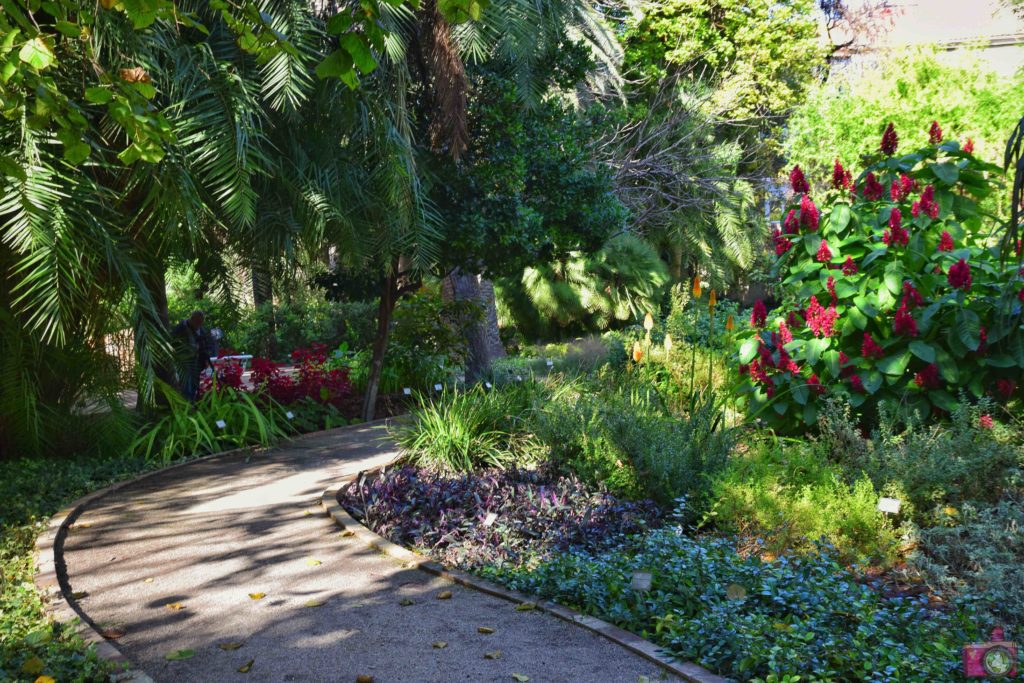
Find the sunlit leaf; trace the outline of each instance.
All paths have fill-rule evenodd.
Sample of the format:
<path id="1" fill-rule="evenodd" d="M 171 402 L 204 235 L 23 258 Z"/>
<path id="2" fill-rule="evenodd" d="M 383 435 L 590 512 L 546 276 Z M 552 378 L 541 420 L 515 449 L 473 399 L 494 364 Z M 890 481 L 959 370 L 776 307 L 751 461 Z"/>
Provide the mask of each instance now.
<path id="1" fill-rule="evenodd" d="M 260 592 L 256 592 L 258 593 L 249 593 L 248 596 L 253 600 L 260 600 L 267 596 L 265 595 L 267 594 Z"/>
<path id="2" fill-rule="evenodd" d="M 240 673 L 247 673 L 251 670 L 254 663 L 254 659 L 250 659 L 249 661 L 236 670 Z"/>
<path id="3" fill-rule="evenodd" d="M 436 599 L 441 600 L 447 600 L 452 598 L 452 591 L 443 591 L 437 594 Z"/>
<path id="4" fill-rule="evenodd" d="M 189 659 L 195 656 L 195 651 L 190 649 L 180 649 L 165 655 L 165 659 L 169 661 L 179 661 Z"/>
<path id="5" fill-rule="evenodd" d="M 221 650 L 228 651 L 232 651 L 240 648 L 245 644 L 242 642 L 226 642 L 224 643 L 219 643 L 218 646 Z"/>

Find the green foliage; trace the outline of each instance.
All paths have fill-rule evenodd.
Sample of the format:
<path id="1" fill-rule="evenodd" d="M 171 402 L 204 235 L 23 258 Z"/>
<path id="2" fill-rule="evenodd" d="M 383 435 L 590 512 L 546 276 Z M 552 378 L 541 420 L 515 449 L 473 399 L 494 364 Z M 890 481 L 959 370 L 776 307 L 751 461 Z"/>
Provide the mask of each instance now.
<path id="1" fill-rule="evenodd" d="M 573 471 L 583 480 L 608 486 L 613 493 L 628 497 L 648 497 L 666 507 L 683 497 L 691 514 L 701 514 L 707 502 L 706 487 L 710 477 L 725 465 L 734 442 L 734 433 L 724 426 L 722 406 L 714 393 L 694 394 L 682 416 L 674 415 L 656 390 L 628 384 L 616 389 L 607 389 L 618 378 L 605 369 L 588 383 L 567 387 L 542 411 L 535 414 L 532 428 L 555 462 Z"/>
<path id="2" fill-rule="evenodd" d="M 728 539 L 691 539 L 678 527 L 666 527 L 605 552 L 571 551 L 536 565 L 496 568 L 485 573 L 514 589 L 549 598 L 647 637 L 681 661 L 693 661 L 735 680 L 847 681 L 896 680 L 923 683 L 960 680 L 960 648 L 984 635 L 968 610 L 930 610 L 926 597 L 890 597 L 859 581 L 860 577 L 826 550 L 807 557 L 762 561 L 756 554 L 740 553 Z M 629 587 L 634 570 L 652 573 L 652 589 L 640 595 Z"/>
<path id="3" fill-rule="evenodd" d="M 817 4 L 811 0 L 788 0 L 781 2 L 765 0 L 672 0 L 668 2 L 648 2 L 643 4 L 638 18 L 628 24 L 624 40 L 626 44 L 625 71 L 653 83 L 661 81 L 669 74 L 682 71 L 711 83 L 715 89 L 714 104 L 716 111 L 728 112 L 731 118 L 762 117 L 781 114 L 800 101 L 804 91 L 822 65 L 823 56 L 818 39 Z"/>
<path id="4" fill-rule="evenodd" d="M 267 397 L 261 397 L 259 406 L 248 393 L 224 387 L 206 393 L 193 405 L 183 398 L 173 388 L 161 385 L 161 389 L 170 408 L 169 413 L 160 419 L 151 427 L 140 432 L 129 450 L 154 463 L 167 464 L 181 458 L 203 453 L 210 453 L 248 445 L 268 446 L 287 435 L 291 430 L 284 409 Z"/>
<path id="5" fill-rule="evenodd" d="M 534 382 L 509 385 L 497 391 L 486 391 L 481 385 L 464 391 L 447 389 L 437 398 L 419 395 L 418 404 L 409 421 L 397 425 L 394 434 L 407 459 L 418 466 L 442 472 L 470 472 L 479 468 L 510 466 L 528 460 L 533 449 L 533 439 L 523 429 L 523 425 L 543 389 Z"/>
<path id="6" fill-rule="evenodd" d="M 520 279 L 506 278 L 496 282 L 500 321 L 505 326 L 514 326 L 527 337 L 564 335 L 568 332 L 605 330 L 610 326 L 641 317 L 648 311 L 656 310 L 668 280 L 667 269 L 654 248 L 640 238 L 627 234 L 614 238 L 594 254 L 575 253 L 565 261 L 533 265 L 526 268 Z"/>
<path id="7" fill-rule="evenodd" d="M 1024 504 L 1018 492 L 991 505 L 964 504 L 947 523 L 919 531 L 919 549 L 910 559 L 911 564 L 923 572 L 931 585 L 941 590 L 952 591 L 975 603 L 987 620 L 981 623 L 1002 624 L 1017 628 L 1023 624 L 1024 604 Z"/>
<path id="8" fill-rule="evenodd" d="M 870 442 L 849 431 L 850 415 L 831 404 L 824 412 L 820 422 L 823 439 L 834 459 L 842 463 L 850 470 L 866 472 L 880 489 L 898 491 L 904 504 L 901 514 L 922 526 L 945 524 L 957 515 L 957 508 L 966 503 L 994 504 L 1007 492 L 1021 486 L 1023 481 L 1024 453 L 1021 436 L 1013 432 L 982 428 L 979 424 L 980 417 L 993 411 L 994 406 L 988 400 L 973 406 L 964 401 L 954 408 L 949 425 L 919 423 L 900 430 L 892 415 L 884 415 L 878 433 Z"/>
<path id="9" fill-rule="evenodd" d="M 835 73 L 826 84 L 813 89 L 788 120 L 784 147 L 787 158 L 804 169 L 809 178 L 821 185 L 827 181 L 836 157 L 852 166 L 865 151 L 864 140 L 877 140 L 888 123 L 892 121 L 909 148 L 927 143 L 930 124 L 937 120 L 948 139 L 965 143 L 968 138 L 974 140 L 976 157 L 989 159 L 1001 158 L 1004 144 L 1021 115 L 1018 103 L 1024 95 L 1024 73 L 1004 78 L 976 63 L 949 64 L 930 52 L 918 51 L 888 56 L 878 69 Z M 999 192 L 1000 200 L 986 206 L 1002 215 L 1008 206 L 1008 194 Z"/>
<path id="10" fill-rule="evenodd" d="M 712 511 L 705 521 L 726 532 L 739 533 L 742 538 L 762 538 L 765 549 L 776 555 L 797 551 L 813 550 L 814 544 L 823 541 L 834 547 L 840 557 L 852 560 L 886 561 L 893 559 L 899 538 L 893 526 L 877 508 L 879 495 L 870 479 L 864 475 L 850 477 L 843 468 L 829 462 L 822 447 L 813 443 L 764 439 L 749 445 L 745 453 L 732 458 L 727 468 L 712 480 L 711 487 Z"/>
<path id="11" fill-rule="evenodd" d="M 376 306 L 369 304 L 347 304 L 312 300 L 304 301 L 300 300 L 293 303 L 269 304 L 245 310 L 237 327 L 227 330 L 221 346 L 231 348 L 239 352 L 267 358 L 286 360 L 292 351 L 298 348 L 307 348 L 317 342 L 333 348 L 342 342 L 367 344 L 367 328 L 375 322 L 374 318 Z M 209 326 L 218 325 L 218 320 L 211 315 L 207 318 Z"/>
<path id="12" fill-rule="evenodd" d="M 786 217 L 786 232 L 777 234 L 777 270 L 784 302 L 760 331 L 739 340 L 738 359 L 745 371 L 741 398 L 749 412 L 782 429 L 815 422 L 823 396 L 841 394 L 871 422 L 883 403 L 919 417 L 955 409 L 961 389 L 978 398 L 991 394 L 1007 401 L 1017 394 L 1024 366 L 1024 329 L 1020 294 L 1024 281 L 1016 266 L 1002 263 L 1000 251 L 992 245 L 990 217 L 977 204 L 999 187 L 999 169 L 976 158 L 954 141 L 923 147 L 901 156 L 871 155 L 865 174 L 858 179 L 854 199 L 846 189 L 830 191 L 820 213 L 807 194 L 797 194 Z M 866 197 L 871 179 L 876 181 L 879 196 Z M 892 195 L 892 183 L 907 185 L 907 191 Z"/>

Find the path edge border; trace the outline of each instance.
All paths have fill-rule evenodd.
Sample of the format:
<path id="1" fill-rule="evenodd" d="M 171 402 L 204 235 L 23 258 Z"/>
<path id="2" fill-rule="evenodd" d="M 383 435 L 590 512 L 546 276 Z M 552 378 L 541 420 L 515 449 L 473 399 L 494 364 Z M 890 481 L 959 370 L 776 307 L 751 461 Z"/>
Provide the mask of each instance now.
<path id="1" fill-rule="evenodd" d="M 595 617 L 585 615 L 562 605 L 520 592 L 509 590 L 497 584 L 461 570 L 449 568 L 421 554 L 398 545 L 372 531 L 353 518 L 338 502 L 338 495 L 344 486 L 366 473 L 362 472 L 344 478 L 335 486 L 325 491 L 321 500 L 321 506 L 346 535 L 350 533 L 367 546 L 402 563 L 404 567 L 418 569 L 468 588 L 517 604 L 533 604 L 537 610 L 549 613 L 555 617 L 605 638 L 691 683 L 728 683 L 730 679 L 719 676 L 692 662 L 678 662 L 663 654 L 660 648 L 649 641 Z"/>
<path id="2" fill-rule="evenodd" d="M 73 626 L 87 647 L 93 647 L 99 658 L 124 668 L 109 675 L 109 680 L 115 683 L 155 683 L 151 677 L 136 666 L 117 646 L 113 641 L 104 637 L 93 626 L 86 613 L 72 597 L 63 558 L 63 547 L 70 528 L 90 504 L 123 488 L 149 478 L 198 462 L 245 453 L 254 453 L 307 438 L 345 430 L 378 426 L 394 419 L 389 417 L 366 422 L 301 434 L 270 447 L 258 446 L 246 446 L 195 457 L 122 480 L 87 494 L 67 505 L 48 520 L 46 529 L 37 536 L 34 551 L 34 584 L 43 600 L 44 613 L 59 623 Z"/>

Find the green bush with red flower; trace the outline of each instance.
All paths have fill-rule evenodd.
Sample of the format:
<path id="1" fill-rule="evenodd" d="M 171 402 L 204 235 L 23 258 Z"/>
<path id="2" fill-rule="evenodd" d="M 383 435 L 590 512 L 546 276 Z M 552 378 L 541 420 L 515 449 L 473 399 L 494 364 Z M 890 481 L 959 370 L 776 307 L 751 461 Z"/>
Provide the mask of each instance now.
<path id="1" fill-rule="evenodd" d="M 740 399 L 749 414 L 787 429 L 816 422 L 820 402 L 829 395 L 842 395 L 869 420 L 881 402 L 925 416 L 955 408 L 961 390 L 978 398 L 989 395 L 1004 403 L 1019 399 L 1024 365 L 1024 273 L 1017 254 L 1002 255 L 997 245 L 998 218 L 983 213 L 977 204 L 1002 184 L 1000 168 L 973 157 L 971 146 L 943 140 L 939 124 L 932 124 L 930 145 L 907 154 L 898 154 L 898 135 L 890 123 L 878 151 L 866 158 L 870 164 L 857 179 L 837 161 L 820 209 L 812 197 L 810 184 L 798 166 L 789 175 L 794 194 L 781 225 L 773 234 L 782 302 L 770 315 L 761 301 L 752 312 L 752 333 L 739 341 Z"/>

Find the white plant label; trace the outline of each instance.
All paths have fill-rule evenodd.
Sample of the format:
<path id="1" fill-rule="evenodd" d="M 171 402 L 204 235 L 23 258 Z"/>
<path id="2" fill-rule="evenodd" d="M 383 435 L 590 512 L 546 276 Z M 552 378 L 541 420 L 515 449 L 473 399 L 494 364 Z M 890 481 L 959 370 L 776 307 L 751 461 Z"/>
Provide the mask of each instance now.
<path id="1" fill-rule="evenodd" d="M 490 390 L 491 388 L 492 390 L 492 385 L 490 382 L 486 382 L 485 385 L 486 389 Z"/>
<path id="2" fill-rule="evenodd" d="M 294 419 L 294 413 L 291 411 L 287 411 L 286 414 L 287 419 L 291 420 Z"/>
<path id="3" fill-rule="evenodd" d="M 407 387 L 403 389 L 403 394 L 409 397 L 412 393 L 412 389 Z"/>
<path id="4" fill-rule="evenodd" d="M 631 589 L 635 591 L 646 591 L 650 590 L 652 581 L 652 575 L 648 572 L 635 571 L 632 575 Z"/>
<path id="5" fill-rule="evenodd" d="M 879 510 L 885 513 L 897 514 L 900 510 L 901 504 L 900 500 L 892 498 L 883 497 L 879 499 L 878 506 Z"/>
<path id="6" fill-rule="evenodd" d="M 522 376 L 517 375 L 516 377 L 516 381 L 518 382 L 522 382 Z"/>
<path id="7" fill-rule="evenodd" d="M 546 362 L 546 364 L 548 367 L 552 367 L 553 365 L 553 361 L 550 359 L 549 358 Z"/>
<path id="8" fill-rule="evenodd" d="M 443 384 L 435 384 L 434 387 L 435 391 L 439 391 L 438 392 L 442 391 L 443 386 L 441 385 Z"/>
<path id="9" fill-rule="evenodd" d="M 215 423 L 218 428 L 223 429 L 221 430 L 226 429 L 226 422 L 223 420 L 217 420 Z"/>
<path id="10" fill-rule="evenodd" d="M 483 525 L 486 527 L 489 527 L 493 525 L 497 518 L 497 514 L 495 513 L 491 512 L 486 515 Z"/>

